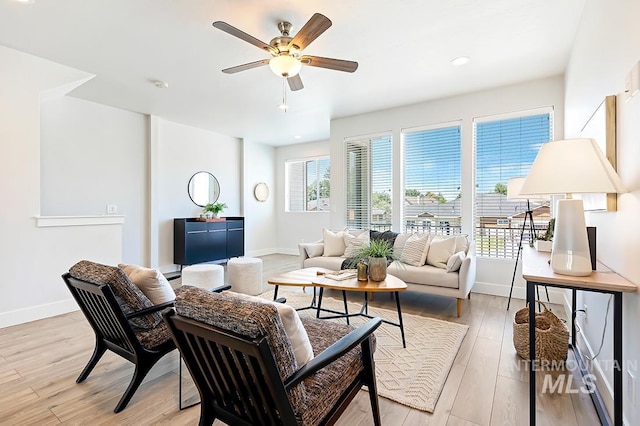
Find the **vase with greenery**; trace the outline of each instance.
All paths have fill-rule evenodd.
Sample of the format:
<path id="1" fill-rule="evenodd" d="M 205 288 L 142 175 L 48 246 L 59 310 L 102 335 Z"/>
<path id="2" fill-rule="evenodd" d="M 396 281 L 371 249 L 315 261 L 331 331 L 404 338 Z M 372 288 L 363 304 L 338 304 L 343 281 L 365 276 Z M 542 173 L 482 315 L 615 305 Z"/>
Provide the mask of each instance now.
<path id="1" fill-rule="evenodd" d="M 224 203 L 216 202 L 218 203 L 209 203 L 204 206 L 203 211 L 207 216 L 208 218 L 213 217 L 218 217 L 219 213 L 221 213 L 226 207 L 227 209 L 227 205 Z"/>
<path id="2" fill-rule="evenodd" d="M 385 240 L 375 239 L 370 241 L 368 245 L 363 246 L 351 263 L 356 265 L 358 261 L 363 260 L 368 262 L 369 278 L 373 281 L 383 281 L 386 279 L 388 263 L 398 258 L 394 255 L 393 246 Z"/>

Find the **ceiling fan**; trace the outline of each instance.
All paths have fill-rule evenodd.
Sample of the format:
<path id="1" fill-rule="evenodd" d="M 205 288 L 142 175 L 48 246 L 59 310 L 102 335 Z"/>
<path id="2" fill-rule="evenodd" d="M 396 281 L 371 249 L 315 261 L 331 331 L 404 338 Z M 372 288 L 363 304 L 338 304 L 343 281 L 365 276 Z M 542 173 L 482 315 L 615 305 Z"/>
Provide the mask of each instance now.
<path id="1" fill-rule="evenodd" d="M 216 28 L 258 47 L 270 53 L 273 58 L 261 60 L 223 69 L 224 73 L 231 74 L 263 66 L 268 64 L 273 72 L 277 75 L 286 78 L 291 90 L 296 91 L 304 87 L 299 74 L 302 65 L 324 68 L 346 72 L 354 72 L 358 66 L 358 62 L 307 55 L 300 56 L 301 52 L 313 41 L 331 26 L 332 22 L 325 16 L 316 12 L 294 37 L 289 36 L 293 24 L 285 21 L 277 24 L 281 35 L 272 39 L 269 44 L 265 43 L 254 37 L 223 21 L 216 21 L 212 25 Z"/>

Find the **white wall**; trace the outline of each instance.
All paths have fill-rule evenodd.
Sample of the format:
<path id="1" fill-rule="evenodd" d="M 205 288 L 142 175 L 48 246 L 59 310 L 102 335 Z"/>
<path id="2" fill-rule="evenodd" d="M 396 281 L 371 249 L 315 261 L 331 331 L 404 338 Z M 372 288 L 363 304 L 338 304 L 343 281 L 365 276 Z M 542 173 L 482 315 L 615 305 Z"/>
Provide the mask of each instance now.
<path id="1" fill-rule="evenodd" d="M 226 203 L 228 207 L 221 216 L 238 216 L 242 214 L 241 176 L 242 172 L 241 141 L 236 138 L 152 117 L 151 128 L 151 176 L 150 183 L 151 205 L 151 234 L 157 234 L 157 238 L 152 236 L 151 251 L 152 266 L 157 267 L 163 272 L 175 270 L 177 266 L 173 262 L 173 218 L 196 217 L 202 212 L 202 208 L 195 205 L 189 197 L 187 189 L 188 182 L 192 175 L 199 171 L 208 171 L 216 177 L 220 186 L 220 196 L 218 201 Z"/>
<path id="2" fill-rule="evenodd" d="M 275 176 L 275 148 L 271 146 L 243 141 L 243 166 L 244 174 L 242 179 L 243 197 L 243 210 L 245 218 L 245 255 L 250 256 L 257 256 L 274 253 L 278 251 L 276 208 L 276 202 L 278 191 Z M 267 201 L 263 202 L 256 200 L 254 193 L 255 186 L 261 182 L 267 183 L 270 192 Z"/>
<path id="3" fill-rule="evenodd" d="M 393 194 L 402 194 L 401 129 L 461 120 L 462 124 L 462 180 L 463 232 L 473 236 L 473 190 L 474 186 L 473 165 L 473 118 L 549 106 L 554 106 L 554 121 L 561 124 L 554 126 L 554 139 L 561 139 L 563 135 L 564 105 L 563 99 L 564 87 L 562 76 L 558 76 L 429 102 L 333 120 L 331 124 L 331 197 L 332 209 L 330 224 L 332 228 L 341 228 L 346 225 L 345 212 L 344 138 L 381 133 L 391 133 L 393 138 Z M 508 296 L 514 265 L 512 260 L 479 259 L 478 260 L 476 283 L 473 291 Z M 401 211 L 402 197 L 393 196 L 393 230 L 401 230 Z M 518 287 L 514 289 L 514 297 L 525 298 L 523 279 L 518 278 Z M 555 292 L 555 300 L 561 301 L 560 293 Z"/>
<path id="4" fill-rule="evenodd" d="M 106 204 L 117 205 L 117 215 L 124 215 L 122 259 L 125 263 L 149 264 L 148 237 L 143 231 L 148 227 L 148 163 L 147 158 L 148 116 L 70 97 L 60 96 L 43 102 L 41 108 L 41 215 L 93 215 L 106 214 Z"/>
<path id="5" fill-rule="evenodd" d="M 565 134 L 569 137 L 578 137 L 581 128 L 606 95 L 618 94 L 617 109 L 617 154 L 618 172 L 629 192 L 618 197 L 618 212 L 587 213 L 587 225 L 597 226 L 597 255 L 602 262 L 635 284 L 640 284 L 640 220 L 640 169 L 638 161 L 640 157 L 640 96 L 636 96 L 631 102 L 625 103 L 623 94 L 625 77 L 633 65 L 640 60 L 640 27 L 637 22 L 640 12 L 640 1 L 631 1 L 588 0 L 582 18 L 566 73 L 565 122 Z M 626 369 L 630 368 L 637 379 L 640 354 L 640 340 L 637 336 L 637 325 L 640 318 L 640 296 L 636 294 L 624 294 L 623 304 L 624 346 L 624 359 L 629 362 L 623 370 L 624 407 L 625 417 L 629 421 L 640 418 L 640 387 L 636 386 L 637 402 L 631 401 L 631 391 L 627 385 Z M 581 322 L 582 329 L 590 347 L 597 351 L 600 344 L 606 311 L 607 296 L 585 293 L 578 308 L 585 302 L 588 306 L 587 320 Z M 602 352 L 598 359 L 604 360 L 604 366 L 610 366 L 612 357 L 612 318 L 610 313 Z M 612 386 L 611 369 L 605 368 L 608 382 Z M 602 392 L 605 388 L 602 382 L 596 382 Z"/>
<path id="6" fill-rule="evenodd" d="M 277 147 L 276 152 L 276 185 L 278 189 L 276 200 L 278 253 L 298 254 L 297 243 L 302 242 L 311 242 L 322 238 L 322 229 L 330 226 L 330 212 L 285 212 L 285 162 L 289 160 L 298 160 L 321 156 L 326 156 L 330 154 L 330 146 L 329 141 L 313 142 Z M 331 203 L 334 199 L 334 191 L 342 192 L 342 188 L 335 188 L 333 178 L 331 184 Z M 333 158 L 331 172 L 333 177 Z M 332 212 L 335 209 L 332 204 Z"/>
<path id="7" fill-rule="evenodd" d="M 40 96 L 61 94 L 90 78 L 89 74 L 7 48 L 0 46 L 0 151 L 0 198 L 2 205 L 0 212 L 0 257 L 2 264 L 3 278 L 0 282 L 0 327 L 6 326 L 63 313 L 77 308 L 59 276 L 73 264 L 87 256 L 101 262 L 110 263 L 121 261 L 121 225 L 95 225 L 64 227 L 38 228 L 34 217 L 40 216 Z"/>

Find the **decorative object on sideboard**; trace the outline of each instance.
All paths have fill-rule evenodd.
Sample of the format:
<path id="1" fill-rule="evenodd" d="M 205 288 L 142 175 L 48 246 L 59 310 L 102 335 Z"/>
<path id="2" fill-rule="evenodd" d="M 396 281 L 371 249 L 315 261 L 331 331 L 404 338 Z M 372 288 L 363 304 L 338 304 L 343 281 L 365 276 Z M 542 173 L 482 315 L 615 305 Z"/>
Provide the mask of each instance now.
<path id="1" fill-rule="evenodd" d="M 218 181 L 211 173 L 204 171 L 200 171 L 192 175 L 188 183 L 188 194 L 193 203 L 200 207 L 205 207 L 207 204 L 214 203 L 218 200 L 220 193 L 220 187 Z"/>
<path id="2" fill-rule="evenodd" d="M 264 182 L 257 183 L 254 189 L 254 195 L 257 201 L 264 202 L 268 201 L 269 195 L 269 189 L 268 185 Z"/>
<path id="3" fill-rule="evenodd" d="M 227 205 L 224 203 L 216 202 L 218 203 L 209 203 L 204 206 L 203 211 L 204 212 L 207 219 L 218 218 L 219 213 L 221 213 L 226 207 L 227 209 Z"/>
<path id="4" fill-rule="evenodd" d="M 547 230 L 544 233 L 537 236 L 534 242 L 534 245 L 537 251 L 546 252 L 552 252 L 552 246 L 553 236 L 555 225 L 555 218 L 552 218 L 549 222 Z"/>
<path id="5" fill-rule="evenodd" d="M 626 193 L 624 185 L 594 139 L 568 139 L 543 144 L 522 187 L 521 194 L 525 195 L 548 194 L 566 194 L 566 199 L 557 201 L 556 220 L 551 258 L 551 266 L 554 272 L 565 275 L 578 276 L 589 276 L 592 271 L 585 219 L 583 201 L 572 197 L 572 193 Z"/>

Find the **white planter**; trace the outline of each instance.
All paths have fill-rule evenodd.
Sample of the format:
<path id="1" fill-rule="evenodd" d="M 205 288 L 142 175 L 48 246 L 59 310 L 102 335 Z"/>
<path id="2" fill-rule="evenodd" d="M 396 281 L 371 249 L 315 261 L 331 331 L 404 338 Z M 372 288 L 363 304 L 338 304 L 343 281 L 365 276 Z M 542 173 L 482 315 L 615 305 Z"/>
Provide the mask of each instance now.
<path id="1" fill-rule="evenodd" d="M 544 252 L 551 252 L 552 250 L 552 241 L 539 240 L 535 240 L 534 243 L 534 247 L 535 247 L 537 251 Z"/>

